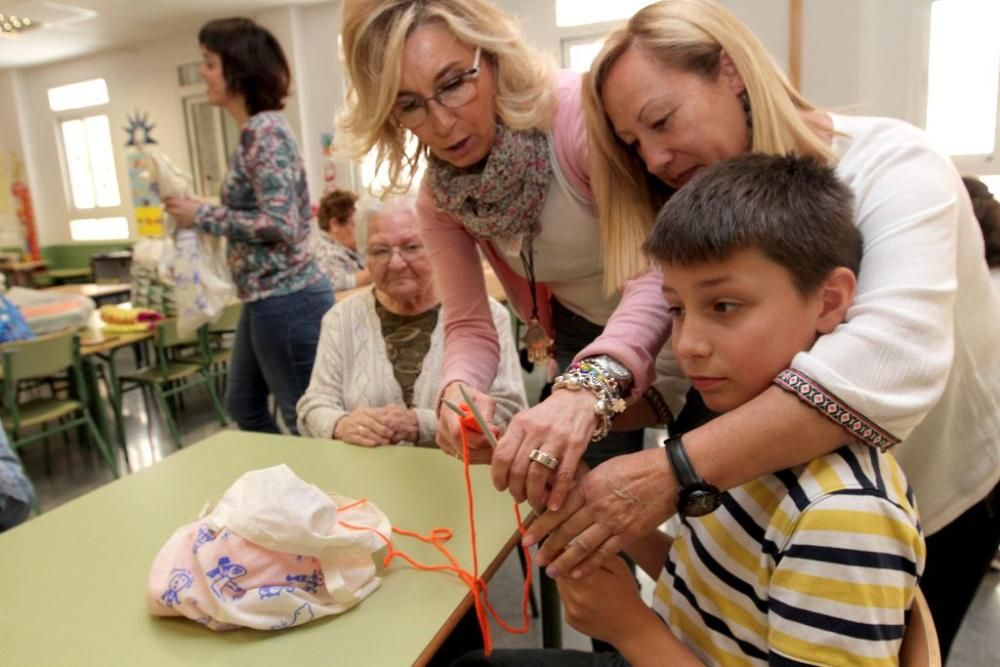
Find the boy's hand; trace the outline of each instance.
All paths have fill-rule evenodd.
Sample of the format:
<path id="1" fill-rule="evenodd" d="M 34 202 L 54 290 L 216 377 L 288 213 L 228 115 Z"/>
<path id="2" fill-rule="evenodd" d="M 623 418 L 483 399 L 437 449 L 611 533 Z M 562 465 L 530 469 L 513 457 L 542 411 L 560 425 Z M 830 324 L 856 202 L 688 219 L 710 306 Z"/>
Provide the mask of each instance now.
<path id="1" fill-rule="evenodd" d="M 637 621 L 641 616 L 654 614 L 641 599 L 633 576 L 624 560 L 619 557 L 613 557 L 588 576 L 575 580 L 568 577 L 560 577 L 556 580 L 565 610 L 567 622 L 583 634 L 614 644 L 620 649 L 619 643 L 641 625 Z"/>

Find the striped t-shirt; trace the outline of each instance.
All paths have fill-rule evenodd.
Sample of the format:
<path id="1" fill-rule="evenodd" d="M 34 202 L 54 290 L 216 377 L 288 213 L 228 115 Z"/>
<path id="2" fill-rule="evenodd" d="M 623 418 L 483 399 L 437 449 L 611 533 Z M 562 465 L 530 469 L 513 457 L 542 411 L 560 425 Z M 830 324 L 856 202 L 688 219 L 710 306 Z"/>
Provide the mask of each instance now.
<path id="1" fill-rule="evenodd" d="M 773 664 L 782 665 L 896 665 L 909 607 L 925 563 L 924 544 L 913 496 L 899 466 L 891 455 L 856 441 L 806 465 L 765 476 L 723 494 L 723 504 L 709 516 L 684 519 L 656 588 L 653 607 L 679 638 L 708 664 L 731 665 Z"/>

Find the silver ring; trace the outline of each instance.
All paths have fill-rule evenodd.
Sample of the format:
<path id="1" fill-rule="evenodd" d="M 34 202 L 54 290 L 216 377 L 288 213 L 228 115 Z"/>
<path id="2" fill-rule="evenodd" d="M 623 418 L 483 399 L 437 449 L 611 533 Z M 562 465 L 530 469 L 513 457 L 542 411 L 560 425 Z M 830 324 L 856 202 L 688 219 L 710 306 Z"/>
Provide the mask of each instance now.
<path id="1" fill-rule="evenodd" d="M 585 542 L 578 536 L 568 542 L 565 548 L 575 547 L 579 548 L 582 552 L 586 553 L 590 551 L 589 550 Z"/>
<path id="2" fill-rule="evenodd" d="M 539 463 L 551 470 L 555 470 L 559 464 L 559 459 L 536 448 L 530 452 L 529 457 L 531 460 Z"/>

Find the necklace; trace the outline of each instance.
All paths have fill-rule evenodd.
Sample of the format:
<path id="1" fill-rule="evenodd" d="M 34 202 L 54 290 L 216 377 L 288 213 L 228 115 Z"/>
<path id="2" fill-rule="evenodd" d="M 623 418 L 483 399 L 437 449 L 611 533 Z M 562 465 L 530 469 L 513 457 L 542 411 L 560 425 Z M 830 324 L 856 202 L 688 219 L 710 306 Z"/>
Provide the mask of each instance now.
<path id="1" fill-rule="evenodd" d="M 521 341 L 526 346 L 528 360 L 533 363 L 537 363 L 547 360 L 549 353 L 549 349 L 554 342 L 547 334 L 538 319 L 538 312 L 535 275 L 534 271 L 533 238 L 529 232 L 520 252 L 520 257 L 529 281 L 532 303 L 531 317 Z"/>

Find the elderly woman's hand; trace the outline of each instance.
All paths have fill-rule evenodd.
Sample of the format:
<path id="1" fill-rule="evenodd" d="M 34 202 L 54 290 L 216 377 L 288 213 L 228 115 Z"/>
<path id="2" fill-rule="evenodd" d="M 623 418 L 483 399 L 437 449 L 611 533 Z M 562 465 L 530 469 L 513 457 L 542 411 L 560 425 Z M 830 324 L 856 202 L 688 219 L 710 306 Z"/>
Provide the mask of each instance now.
<path id="1" fill-rule="evenodd" d="M 527 530 L 522 543 L 529 546 L 548 536 L 535 560 L 552 577 L 570 575 L 575 578 L 586 576 L 638 538 L 654 530 L 676 511 L 677 485 L 661 448 L 631 454 L 617 456 L 601 464 L 582 477 L 572 489 L 560 510 L 544 512 Z"/>
<path id="2" fill-rule="evenodd" d="M 516 501 L 522 502 L 526 499 L 536 508 L 546 505 L 552 510 L 561 507 L 574 482 L 577 468 L 598 421 L 594 411 L 595 397 L 588 391 L 573 391 L 561 388 L 540 404 L 515 416 L 500 441 L 493 457 L 492 476 L 497 490 L 509 489 Z M 534 449 L 556 459 L 556 466 L 553 470 L 530 457 Z"/>
<path id="3" fill-rule="evenodd" d="M 462 446 L 461 429 L 458 415 L 442 402 L 439 409 L 436 441 L 439 447 L 445 454 L 461 458 Z M 470 452 L 470 462 L 477 463 L 488 462 L 494 453 L 484 434 L 467 431 L 466 435 Z M 496 402 L 491 396 L 465 385 L 465 391 L 472 397 L 481 415 L 488 423 L 492 421 L 496 408 Z M 456 405 L 464 404 L 465 400 L 462 394 L 460 382 L 452 382 L 444 391 L 443 398 Z"/>
<path id="4" fill-rule="evenodd" d="M 392 443 L 404 442 L 415 443 L 419 440 L 419 420 L 415 411 L 396 404 L 391 404 L 378 409 L 380 413 L 379 418 L 381 422 L 393 430 Z"/>
<path id="5" fill-rule="evenodd" d="M 167 197 L 164 201 L 166 212 L 172 216 L 180 228 L 191 228 L 194 224 L 197 209 L 204 203 L 199 200 L 189 197 Z"/>
<path id="6" fill-rule="evenodd" d="M 334 438 L 351 443 L 369 447 L 373 447 L 392 444 L 394 432 L 392 428 L 383 423 L 383 409 L 362 407 L 354 410 L 339 420 L 334 429 Z"/>

